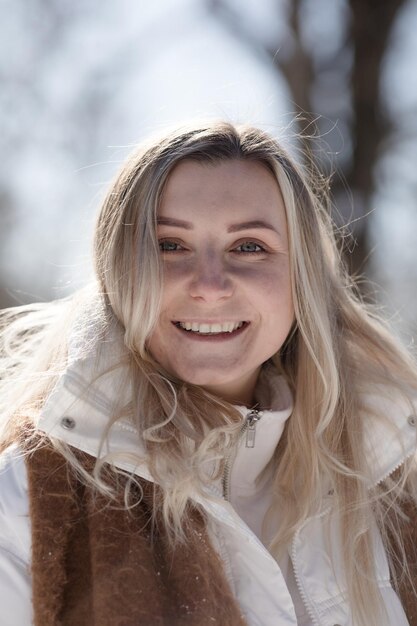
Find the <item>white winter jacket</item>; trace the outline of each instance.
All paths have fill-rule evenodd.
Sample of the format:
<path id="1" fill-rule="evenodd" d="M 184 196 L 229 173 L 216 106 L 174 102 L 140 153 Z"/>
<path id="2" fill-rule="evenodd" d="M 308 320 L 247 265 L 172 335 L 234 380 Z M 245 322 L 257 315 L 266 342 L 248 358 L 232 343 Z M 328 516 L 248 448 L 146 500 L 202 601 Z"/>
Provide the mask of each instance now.
<path id="1" fill-rule="evenodd" d="M 264 374 L 259 381 L 256 394 L 265 409 L 256 426 L 255 447 L 246 447 L 246 437 L 241 438 L 230 472 L 230 502 L 223 499 L 220 487 L 214 485 L 212 495 L 217 493 L 218 499 L 195 497 L 208 513 L 210 537 L 224 564 L 225 571 L 233 591 L 250 626 L 339 626 L 354 626 L 344 596 L 345 582 L 341 564 L 341 553 L 336 515 L 331 516 L 329 539 L 327 522 L 332 508 L 332 492 L 326 494 L 323 510 L 299 529 L 288 549 L 288 557 L 278 564 L 259 539 L 261 521 L 269 502 L 267 490 L 257 490 L 254 480 L 270 459 L 291 411 L 291 398 L 282 378 Z M 114 332 L 98 346 L 92 345 L 89 353 L 80 357 L 79 348 L 83 343 L 77 335 L 70 347 L 69 364 L 46 403 L 38 423 L 39 430 L 97 457 L 101 436 L 124 378 L 122 369 L 96 377 L 123 351 L 120 333 Z M 32 623 L 30 567 L 31 537 L 25 463 L 17 446 L 12 446 L 0 458 L 0 626 L 26 626 Z M 373 467 L 375 485 L 390 474 L 416 451 L 416 420 L 404 403 L 369 395 L 368 402 L 388 418 L 386 424 L 369 419 L 366 434 L 367 451 Z M 375 551 L 378 580 L 392 626 L 407 626 L 408 622 L 397 596 L 391 586 L 388 564 L 379 534 L 375 531 Z M 106 449 L 111 452 L 132 452 L 139 456 L 144 456 L 137 432 L 129 422 L 117 422 L 111 430 Z M 148 480 L 153 480 L 145 461 L 135 467 L 119 460 L 116 464 Z M 237 407 L 245 420 L 251 411 L 245 407 Z M 334 563 L 330 560 L 327 537 L 330 541 Z"/>

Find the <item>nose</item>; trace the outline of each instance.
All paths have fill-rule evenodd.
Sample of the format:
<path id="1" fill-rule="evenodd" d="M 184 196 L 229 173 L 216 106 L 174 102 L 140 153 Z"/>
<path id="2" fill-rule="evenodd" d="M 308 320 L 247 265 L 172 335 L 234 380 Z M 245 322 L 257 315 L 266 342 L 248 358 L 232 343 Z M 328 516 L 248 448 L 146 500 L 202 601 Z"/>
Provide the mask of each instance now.
<path id="1" fill-rule="evenodd" d="M 207 255 L 197 261 L 189 287 L 189 292 L 191 297 L 213 302 L 231 296 L 233 292 L 233 281 L 225 266 L 224 262 L 219 258 L 212 255 Z"/>

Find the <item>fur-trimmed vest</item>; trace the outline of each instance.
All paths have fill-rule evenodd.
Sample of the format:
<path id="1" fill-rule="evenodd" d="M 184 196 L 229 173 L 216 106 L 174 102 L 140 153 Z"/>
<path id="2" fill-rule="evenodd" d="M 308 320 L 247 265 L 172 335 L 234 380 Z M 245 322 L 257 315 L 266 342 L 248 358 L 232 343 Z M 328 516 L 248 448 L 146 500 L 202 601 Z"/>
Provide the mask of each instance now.
<path id="1" fill-rule="evenodd" d="M 186 532 L 187 543 L 174 550 L 170 548 L 162 524 L 151 524 L 151 510 L 159 489 L 141 478 L 138 482 L 143 491 L 142 500 L 129 512 L 125 511 L 122 492 L 119 501 L 110 503 L 104 496 L 95 494 L 76 479 L 67 462 L 51 448 L 46 445 L 27 456 L 28 481 L 32 530 L 32 563 L 34 626 L 213 626 L 245 626 L 246 622 L 227 582 L 221 560 L 211 545 L 206 530 L 203 516 L 196 510 L 192 512 Z M 415 557 L 417 541 L 417 516 L 414 508 L 408 512 L 411 516 L 403 528 L 411 572 L 417 587 L 417 562 Z M 417 626 L 417 605 L 410 589 L 405 584 L 398 591 L 411 626 Z M 91 472 L 96 459 L 76 451 L 86 470 Z"/>
<path id="2" fill-rule="evenodd" d="M 65 460 L 48 446 L 32 453 L 27 459 L 32 537 L 32 562 L 34 626 L 209 626 L 217 625 L 245 626 L 246 622 L 235 600 L 223 571 L 222 563 L 209 541 L 202 516 L 196 511 L 191 515 L 186 544 L 174 550 L 170 549 L 162 525 L 151 525 L 150 513 L 154 497 L 158 496 L 153 484 L 140 479 L 143 496 L 141 502 L 128 513 L 124 509 L 122 493 L 117 503 L 110 504 L 105 497 L 95 494 L 75 479 Z M 83 454 L 83 465 L 91 472 L 95 459 Z"/>

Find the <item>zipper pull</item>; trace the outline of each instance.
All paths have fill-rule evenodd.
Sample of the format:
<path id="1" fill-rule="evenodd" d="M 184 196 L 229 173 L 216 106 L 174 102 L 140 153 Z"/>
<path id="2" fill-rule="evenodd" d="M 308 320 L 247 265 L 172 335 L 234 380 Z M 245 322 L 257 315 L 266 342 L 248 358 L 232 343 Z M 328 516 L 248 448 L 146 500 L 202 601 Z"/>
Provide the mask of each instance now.
<path id="1" fill-rule="evenodd" d="M 262 416 L 264 412 L 254 409 L 252 409 L 246 418 L 247 422 L 246 435 L 246 448 L 255 448 L 256 425 L 259 420 Z"/>

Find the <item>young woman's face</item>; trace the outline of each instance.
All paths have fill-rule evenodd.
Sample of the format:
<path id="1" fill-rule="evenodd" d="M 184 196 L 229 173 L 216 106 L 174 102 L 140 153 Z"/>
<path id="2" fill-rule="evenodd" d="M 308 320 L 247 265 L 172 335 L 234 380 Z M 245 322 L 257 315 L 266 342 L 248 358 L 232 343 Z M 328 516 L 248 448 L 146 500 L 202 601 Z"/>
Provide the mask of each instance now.
<path id="1" fill-rule="evenodd" d="M 158 324 L 147 345 L 153 357 L 168 371 L 184 381 L 198 385 L 233 403 L 250 405 L 253 401 L 253 393 L 261 365 L 280 349 L 291 328 L 294 312 L 291 293 L 287 228 L 284 205 L 277 182 L 266 167 L 256 162 L 229 160 L 214 165 L 188 160 L 178 164 L 169 177 L 158 213 L 158 237 L 164 269 L 163 302 Z M 243 326 L 231 332 L 226 332 L 242 322 Z"/>

